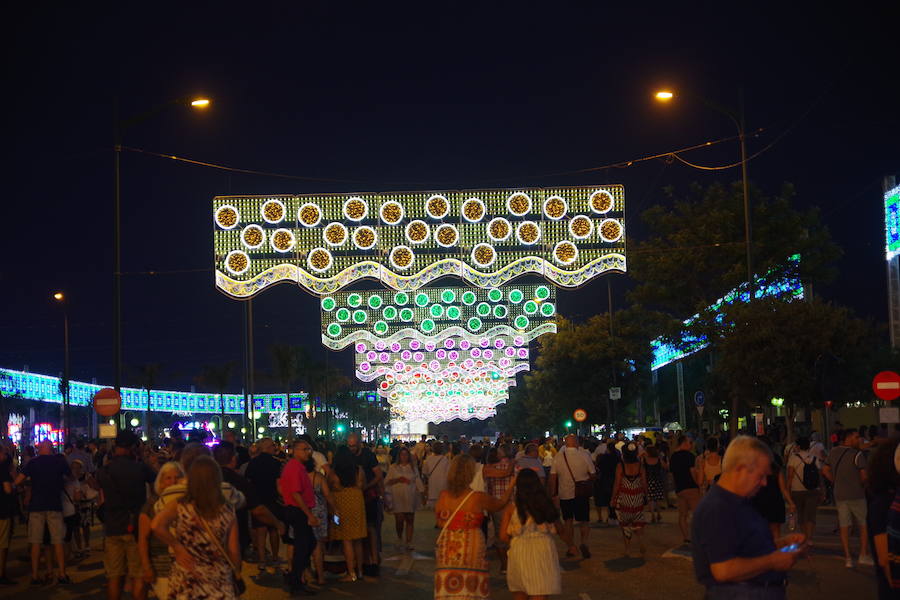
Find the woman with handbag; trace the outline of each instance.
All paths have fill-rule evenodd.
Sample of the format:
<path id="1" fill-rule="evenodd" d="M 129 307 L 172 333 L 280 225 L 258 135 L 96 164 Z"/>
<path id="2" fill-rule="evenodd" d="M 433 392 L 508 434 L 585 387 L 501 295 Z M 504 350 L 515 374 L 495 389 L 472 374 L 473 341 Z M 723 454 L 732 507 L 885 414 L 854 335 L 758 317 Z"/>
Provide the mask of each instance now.
<path id="1" fill-rule="evenodd" d="M 221 493 L 222 474 L 218 464 L 209 456 L 200 456 L 193 461 L 188 474 L 187 493 L 177 501 L 171 503 L 155 516 L 152 522 L 153 533 L 172 549 L 175 559 L 169 581 L 169 600 L 233 600 L 243 591 L 243 583 L 240 577 L 240 551 L 234 510 Z"/>

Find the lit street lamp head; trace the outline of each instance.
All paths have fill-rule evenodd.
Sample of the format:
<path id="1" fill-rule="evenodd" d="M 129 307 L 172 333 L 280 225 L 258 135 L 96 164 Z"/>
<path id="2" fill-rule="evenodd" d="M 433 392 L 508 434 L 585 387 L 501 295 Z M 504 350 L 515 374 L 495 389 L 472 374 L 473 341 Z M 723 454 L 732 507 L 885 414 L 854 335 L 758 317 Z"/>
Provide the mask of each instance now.
<path id="1" fill-rule="evenodd" d="M 667 90 L 663 90 L 656 92 L 655 97 L 657 101 L 664 102 L 668 102 L 674 98 L 674 92 Z"/>
<path id="2" fill-rule="evenodd" d="M 61 292 L 56 292 L 53 294 L 53 298 L 58 301 L 63 301 L 65 297 L 63 293 Z"/>
<path id="3" fill-rule="evenodd" d="M 199 98 L 191 101 L 191 106 L 195 108 L 205 108 L 209 106 L 211 100 L 204 98 Z"/>

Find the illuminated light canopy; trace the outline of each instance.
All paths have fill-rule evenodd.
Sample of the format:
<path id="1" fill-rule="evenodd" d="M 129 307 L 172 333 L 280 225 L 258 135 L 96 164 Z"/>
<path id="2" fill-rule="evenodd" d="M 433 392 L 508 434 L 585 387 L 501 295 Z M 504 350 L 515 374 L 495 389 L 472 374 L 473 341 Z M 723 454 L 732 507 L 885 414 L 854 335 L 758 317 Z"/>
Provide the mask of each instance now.
<path id="1" fill-rule="evenodd" d="M 215 197 L 213 201 L 214 249 L 217 287 L 232 297 L 247 298 L 278 282 L 292 282 L 320 296 L 331 293 L 362 279 L 373 279 L 394 290 L 415 290 L 445 276 L 457 277 L 476 287 L 491 287 L 528 274 L 536 274 L 561 287 L 577 287 L 607 271 L 625 272 L 624 189 L 620 185 L 582 187 L 478 190 L 462 192 L 404 192 L 391 194 L 246 196 Z M 224 264 L 229 253 L 239 249 L 247 253 L 247 268 L 237 273 Z M 315 251 L 330 248 L 339 249 L 332 255 Z"/>
<path id="2" fill-rule="evenodd" d="M 887 191 L 884 195 L 885 217 L 886 243 L 886 259 L 890 260 L 894 257 L 900 255 L 900 185 Z"/>

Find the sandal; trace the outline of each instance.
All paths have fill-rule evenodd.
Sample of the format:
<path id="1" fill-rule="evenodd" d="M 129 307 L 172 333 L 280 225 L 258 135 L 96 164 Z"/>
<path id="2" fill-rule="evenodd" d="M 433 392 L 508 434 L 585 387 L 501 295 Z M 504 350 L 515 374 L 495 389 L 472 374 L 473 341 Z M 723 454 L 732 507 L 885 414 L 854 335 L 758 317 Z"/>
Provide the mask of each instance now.
<path id="1" fill-rule="evenodd" d="M 346 583 L 356 582 L 358 579 L 356 575 L 354 574 L 345 574 L 338 579 L 339 582 Z"/>

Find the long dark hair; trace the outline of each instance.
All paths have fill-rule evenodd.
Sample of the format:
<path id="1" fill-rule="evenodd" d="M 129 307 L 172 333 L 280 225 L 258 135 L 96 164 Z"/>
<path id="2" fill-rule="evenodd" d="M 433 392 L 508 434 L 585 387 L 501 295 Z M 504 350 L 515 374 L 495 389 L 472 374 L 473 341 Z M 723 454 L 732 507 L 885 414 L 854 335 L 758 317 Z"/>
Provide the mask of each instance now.
<path id="1" fill-rule="evenodd" d="M 343 445 L 338 448 L 335 454 L 332 467 L 342 487 L 348 488 L 356 485 L 357 477 L 357 465 L 354 457 L 348 447 Z"/>
<path id="2" fill-rule="evenodd" d="M 866 489 L 873 494 L 878 494 L 894 490 L 900 484 L 900 480 L 894 464 L 894 456 L 899 440 L 895 439 L 885 440 L 876 446 L 868 458 L 866 468 L 867 474 Z"/>
<path id="3" fill-rule="evenodd" d="M 559 518 L 559 514 L 538 476 L 532 469 L 522 469 L 516 479 L 515 505 L 517 510 L 519 519 L 522 524 L 526 522 L 529 515 L 533 518 L 536 524 L 553 523 Z"/>

